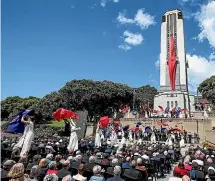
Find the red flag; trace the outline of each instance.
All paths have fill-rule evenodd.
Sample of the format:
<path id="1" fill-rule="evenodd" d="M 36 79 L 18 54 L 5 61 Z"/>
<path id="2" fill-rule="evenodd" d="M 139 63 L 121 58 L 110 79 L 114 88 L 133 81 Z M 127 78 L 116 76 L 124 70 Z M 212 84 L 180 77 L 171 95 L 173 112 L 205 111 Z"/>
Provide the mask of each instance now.
<path id="1" fill-rule="evenodd" d="M 120 109 L 122 110 L 124 108 L 124 104 L 120 104 Z"/>
<path id="2" fill-rule="evenodd" d="M 52 113 L 53 118 L 57 120 L 58 121 L 59 121 L 63 118 L 61 118 L 61 114 L 62 108 L 57 109 L 53 114 Z"/>
<path id="3" fill-rule="evenodd" d="M 162 123 L 162 126 L 170 126 L 166 123 Z"/>
<path id="4" fill-rule="evenodd" d="M 139 127 L 136 127 L 135 130 L 135 132 L 138 132 L 139 131 Z"/>
<path id="5" fill-rule="evenodd" d="M 122 113 L 126 113 L 129 109 L 129 107 L 124 107 L 126 108 L 122 109 Z"/>
<path id="6" fill-rule="evenodd" d="M 171 35 L 170 38 L 170 55 L 168 59 L 168 65 L 169 73 L 170 83 L 173 91 L 175 91 L 175 83 L 176 71 L 176 67 L 177 63 L 175 54 L 174 39 L 173 35 Z"/>
<path id="7" fill-rule="evenodd" d="M 176 108 L 174 108 L 173 107 L 172 112 L 175 112 L 176 110 Z"/>
<path id="8" fill-rule="evenodd" d="M 164 110 L 162 106 L 158 106 L 161 111 L 165 111 Z"/>
<path id="9" fill-rule="evenodd" d="M 67 119 L 71 118 L 75 119 L 79 119 L 79 118 L 78 114 L 77 114 L 72 111 L 61 108 L 58 109 L 54 112 L 52 116 L 58 121 L 62 120 L 63 119 Z"/>
<path id="10" fill-rule="evenodd" d="M 100 127 L 102 128 L 106 128 L 108 126 L 109 122 L 109 117 L 107 116 L 103 117 L 101 117 L 99 121 L 100 123 Z"/>
<path id="11" fill-rule="evenodd" d="M 156 110 L 154 110 L 153 113 L 156 114 L 159 112 Z"/>

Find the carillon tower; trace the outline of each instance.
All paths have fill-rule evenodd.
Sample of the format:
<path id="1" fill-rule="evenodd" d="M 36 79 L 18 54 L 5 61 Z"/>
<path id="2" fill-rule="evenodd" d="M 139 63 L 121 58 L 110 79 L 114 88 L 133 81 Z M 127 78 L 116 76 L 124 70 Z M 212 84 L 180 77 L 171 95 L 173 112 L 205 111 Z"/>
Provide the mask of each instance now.
<path id="1" fill-rule="evenodd" d="M 159 95 L 156 95 L 154 101 L 154 110 L 158 110 L 158 106 L 162 106 L 164 108 L 168 108 L 166 107 L 172 108 L 179 107 L 182 109 L 186 109 L 194 112 L 194 96 L 189 95 L 188 90 L 188 79 L 187 75 L 188 63 L 186 59 L 185 45 L 184 38 L 184 32 L 182 11 L 178 10 L 172 10 L 167 12 L 162 16 L 161 31 L 161 42 L 160 65 L 160 91 Z"/>

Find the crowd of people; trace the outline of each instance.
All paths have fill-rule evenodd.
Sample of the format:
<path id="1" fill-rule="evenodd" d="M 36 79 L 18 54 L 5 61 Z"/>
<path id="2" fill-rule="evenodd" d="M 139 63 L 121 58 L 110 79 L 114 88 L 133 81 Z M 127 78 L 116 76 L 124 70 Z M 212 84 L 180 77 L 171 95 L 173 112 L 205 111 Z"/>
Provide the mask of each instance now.
<path id="1" fill-rule="evenodd" d="M 186 181 L 191 180 L 202 180 L 204 181 L 215 180 L 215 169 L 214 160 L 215 152 L 213 148 L 200 147 L 198 144 L 192 144 L 185 132 L 163 132 L 162 130 L 150 129 L 149 131 L 139 129 L 131 130 L 122 128 L 117 130 L 111 125 L 104 129 L 98 124 L 95 137 L 92 136 L 87 138 L 78 139 L 76 131 L 75 121 L 69 119 L 70 133 L 68 137 L 40 137 L 34 136 L 34 123 L 31 117 L 21 119 L 26 125 L 23 135 L 19 138 L 11 138 L 3 137 L 1 140 L 1 180 L 22 181 L 26 180 L 45 181 L 55 181 L 59 180 L 68 181 L 106 181 L 139 181 L 153 179 L 155 180 L 164 177 L 173 170 L 173 174 L 168 180 L 182 180 Z"/>

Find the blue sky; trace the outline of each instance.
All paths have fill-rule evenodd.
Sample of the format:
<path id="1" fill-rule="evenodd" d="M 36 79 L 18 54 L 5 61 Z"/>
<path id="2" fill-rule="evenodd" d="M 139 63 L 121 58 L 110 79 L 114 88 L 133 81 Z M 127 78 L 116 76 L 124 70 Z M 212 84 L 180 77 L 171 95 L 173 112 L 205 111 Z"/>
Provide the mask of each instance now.
<path id="1" fill-rule="evenodd" d="M 190 89 L 195 92 L 195 86 L 208 77 L 215 74 L 214 52 L 215 42 L 215 14 L 213 10 L 215 1 L 197 0 L 106 0 L 2 0 L 2 100 L 9 96 L 36 96 L 41 97 L 64 86 L 66 82 L 75 79 L 111 80 L 115 82 L 125 83 L 133 87 L 136 87 L 148 84 L 159 88 L 159 70 L 155 63 L 159 61 L 160 45 L 160 27 L 162 14 L 171 9 L 182 9 L 185 16 L 184 24 L 185 30 L 186 51 L 191 65 L 189 72 L 190 84 Z"/>

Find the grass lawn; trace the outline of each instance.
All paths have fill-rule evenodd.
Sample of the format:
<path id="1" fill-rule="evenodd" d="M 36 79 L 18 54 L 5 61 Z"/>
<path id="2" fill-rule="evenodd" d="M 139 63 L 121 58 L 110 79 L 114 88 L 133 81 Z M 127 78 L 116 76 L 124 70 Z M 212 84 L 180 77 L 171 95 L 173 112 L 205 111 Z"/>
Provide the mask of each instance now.
<path id="1" fill-rule="evenodd" d="M 63 120 L 58 122 L 59 121 L 53 120 L 48 124 L 48 125 L 52 127 L 57 127 L 61 128 L 64 127 L 64 121 Z"/>

